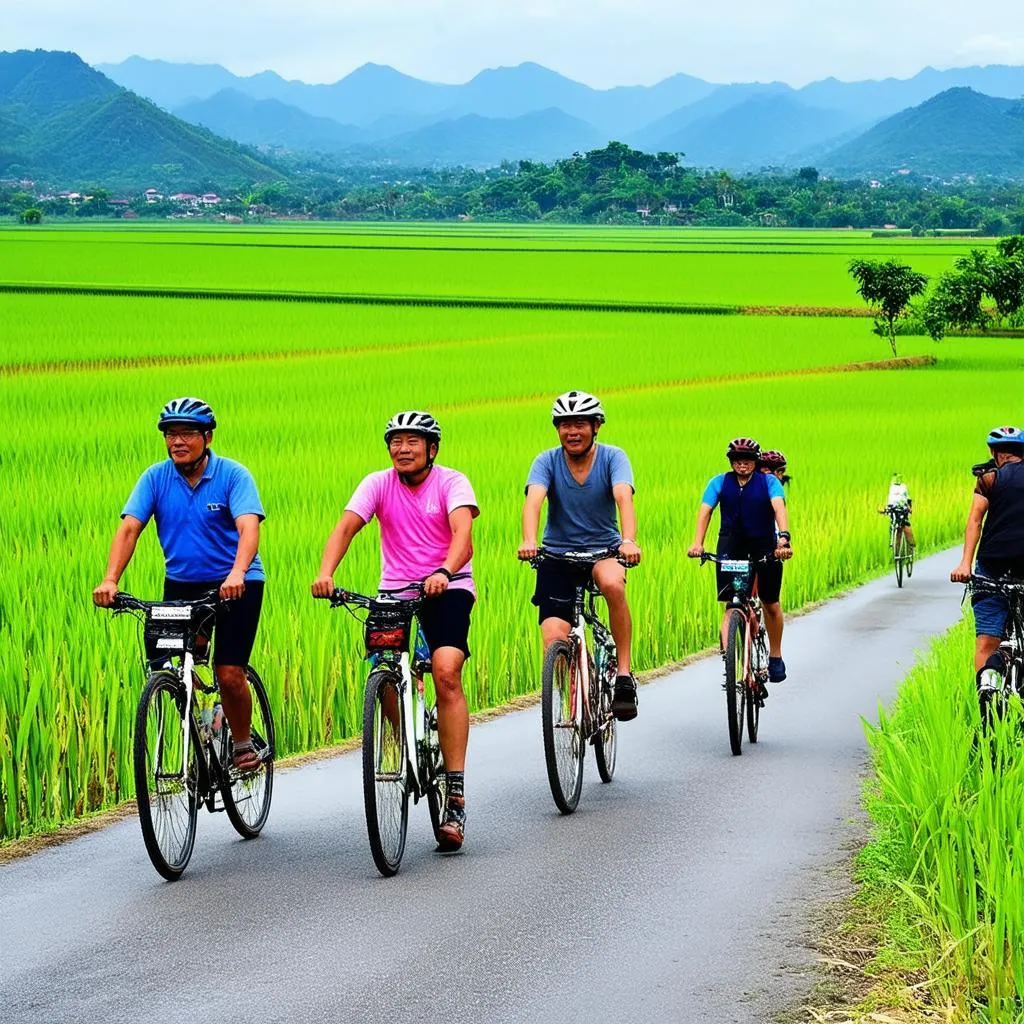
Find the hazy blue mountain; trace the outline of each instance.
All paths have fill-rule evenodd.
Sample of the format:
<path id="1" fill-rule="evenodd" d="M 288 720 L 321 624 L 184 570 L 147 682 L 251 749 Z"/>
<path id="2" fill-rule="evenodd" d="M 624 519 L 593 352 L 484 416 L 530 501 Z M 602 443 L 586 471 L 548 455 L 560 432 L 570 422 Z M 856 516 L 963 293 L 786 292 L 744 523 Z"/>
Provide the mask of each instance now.
<path id="1" fill-rule="evenodd" d="M 393 159 L 417 163 L 444 165 L 494 166 L 504 160 L 530 159 L 547 161 L 571 155 L 574 151 L 596 148 L 607 141 L 596 128 L 553 107 L 509 119 L 489 118 L 474 114 L 441 122 L 391 138 L 377 144 L 378 149 Z"/>
<path id="2" fill-rule="evenodd" d="M 1021 101 L 987 96 L 968 88 L 952 88 L 912 108 L 900 112 L 882 121 L 857 138 L 827 153 L 821 160 L 820 167 L 842 174 L 876 174 L 881 176 L 903 168 L 944 177 L 966 174 L 989 174 L 1007 177 L 1024 177 L 1024 105 Z"/>
<path id="3" fill-rule="evenodd" d="M 114 82 L 169 110 L 188 102 L 209 97 L 223 89 L 234 87 L 237 77 L 220 65 L 208 64 L 177 63 L 132 56 L 117 64 L 97 64 L 95 68 Z"/>
<path id="4" fill-rule="evenodd" d="M 217 134 L 254 146 L 267 146 L 299 151 L 338 152 L 363 139 L 363 132 L 354 125 L 343 125 L 332 119 L 311 115 L 298 108 L 275 99 L 258 100 L 234 89 L 224 89 L 208 99 L 185 104 L 173 110 L 175 115 L 191 123 L 204 126 Z"/>
<path id="5" fill-rule="evenodd" d="M 939 71 L 929 66 L 911 78 L 903 80 L 891 78 L 881 80 L 846 83 L 830 77 L 810 84 L 797 91 L 799 98 L 811 105 L 843 111 L 862 121 L 875 121 L 922 102 L 953 87 L 969 87 L 978 92 L 995 97 L 1016 98 L 1024 95 L 1024 66 L 993 65 L 984 67 L 976 66 Z"/>
<path id="6" fill-rule="evenodd" d="M 171 116 L 147 100 L 115 85 L 72 53 L 21 51 L 0 54 L 0 126 L 4 132 L 0 151 L 0 173 L 30 177 L 56 184 L 100 184 L 110 187 L 185 187 L 206 179 L 229 184 L 281 177 L 281 172 L 255 158 L 236 144 Z"/>
<path id="7" fill-rule="evenodd" d="M 755 170 L 763 167 L 791 164 L 793 155 L 812 145 L 834 137 L 852 127 L 849 114 L 811 107 L 802 103 L 790 93 L 768 93 L 756 95 L 718 114 L 699 119 L 684 128 L 661 148 L 685 153 L 685 162 L 689 165 L 726 168 L 733 170 Z"/>
<path id="8" fill-rule="evenodd" d="M 794 91 L 786 84 L 780 82 L 766 83 L 737 84 L 718 87 L 698 100 L 674 110 L 628 135 L 625 140 L 635 147 L 648 152 L 668 151 L 673 152 L 683 130 L 693 123 L 702 119 L 716 116 L 756 96 L 790 94 Z"/>

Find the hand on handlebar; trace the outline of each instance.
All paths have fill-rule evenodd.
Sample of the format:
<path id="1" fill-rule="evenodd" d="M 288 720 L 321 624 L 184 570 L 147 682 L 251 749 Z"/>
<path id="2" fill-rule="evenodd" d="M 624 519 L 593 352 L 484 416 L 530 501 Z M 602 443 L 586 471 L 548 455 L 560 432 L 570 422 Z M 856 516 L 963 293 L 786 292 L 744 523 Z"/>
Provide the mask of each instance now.
<path id="1" fill-rule="evenodd" d="M 971 580 L 972 570 L 970 562 L 961 562 L 950 574 L 950 581 L 956 583 L 967 583 Z"/>
<path id="2" fill-rule="evenodd" d="M 115 597 L 118 591 L 118 584 L 110 580 L 104 580 L 93 590 L 92 595 L 93 603 L 98 607 L 105 608 L 109 608 L 113 606 Z"/>
<path id="3" fill-rule="evenodd" d="M 778 544 L 774 552 L 775 557 L 781 561 L 787 560 L 793 558 L 793 551 L 791 546 L 788 544 Z"/>
<path id="4" fill-rule="evenodd" d="M 691 558 L 700 558 L 705 552 L 703 544 L 695 543 L 688 549 L 687 555 Z"/>
<path id="5" fill-rule="evenodd" d="M 331 596 L 335 589 L 333 577 L 328 575 L 321 575 L 311 584 L 311 592 L 314 598 L 327 598 Z"/>
<path id="6" fill-rule="evenodd" d="M 536 541 L 524 541 L 519 547 L 517 554 L 518 559 L 522 561 L 529 561 L 537 556 L 539 549 Z"/>
<path id="7" fill-rule="evenodd" d="M 426 597 L 433 597 L 438 596 L 447 590 L 449 583 L 449 578 L 444 573 L 436 572 L 426 578 L 423 583 L 423 592 Z"/>
<path id="8" fill-rule="evenodd" d="M 639 564 L 642 556 L 641 548 L 633 541 L 624 540 L 620 545 L 618 549 L 618 558 L 628 566 L 635 566 Z"/>
<path id="9" fill-rule="evenodd" d="M 219 596 L 224 600 L 236 600 L 241 597 L 245 590 L 245 584 L 244 573 L 240 572 L 232 571 L 224 580 L 219 589 Z"/>

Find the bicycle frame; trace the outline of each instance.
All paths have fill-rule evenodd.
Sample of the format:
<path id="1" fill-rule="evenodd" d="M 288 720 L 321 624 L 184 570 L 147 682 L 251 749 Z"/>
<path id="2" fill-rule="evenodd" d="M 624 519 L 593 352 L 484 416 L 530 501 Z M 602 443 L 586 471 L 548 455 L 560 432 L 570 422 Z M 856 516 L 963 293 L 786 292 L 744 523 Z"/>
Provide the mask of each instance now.
<path id="1" fill-rule="evenodd" d="M 1024 581 L 1009 581 L 973 575 L 968 584 L 968 590 L 997 594 L 1007 600 L 1009 606 L 1007 623 L 998 650 L 1004 663 L 1002 695 L 1007 697 L 1015 693 L 1024 700 Z"/>

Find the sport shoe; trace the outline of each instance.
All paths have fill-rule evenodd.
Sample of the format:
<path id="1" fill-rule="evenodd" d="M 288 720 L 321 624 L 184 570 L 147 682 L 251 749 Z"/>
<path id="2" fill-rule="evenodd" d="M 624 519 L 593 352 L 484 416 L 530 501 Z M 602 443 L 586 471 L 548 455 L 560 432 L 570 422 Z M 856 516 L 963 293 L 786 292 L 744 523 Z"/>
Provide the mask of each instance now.
<path id="1" fill-rule="evenodd" d="M 786 669 L 784 661 L 781 657 L 769 657 L 768 662 L 768 677 L 770 682 L 780 682 L 786 679 Z"/>
<path id="2" fill-rule="evenodd" d="M 457 852 L 463 845 L 465 834 L 466 814 L 464 800 L 459 802 L 459 798 L 449 798 L 446 804 L 440 825 L 438 829 L 438 841 L 437 852 L 448 853 Z"/>
<path id="3" fill-rule="evenodd" d="M 630 674 L 617 676 L 615 684 L 612 706 L 612 711 L 614 718 L 620 721 L 626 721 L 634 719 L 637 715 L 637 690 L 635 681 Z"/>

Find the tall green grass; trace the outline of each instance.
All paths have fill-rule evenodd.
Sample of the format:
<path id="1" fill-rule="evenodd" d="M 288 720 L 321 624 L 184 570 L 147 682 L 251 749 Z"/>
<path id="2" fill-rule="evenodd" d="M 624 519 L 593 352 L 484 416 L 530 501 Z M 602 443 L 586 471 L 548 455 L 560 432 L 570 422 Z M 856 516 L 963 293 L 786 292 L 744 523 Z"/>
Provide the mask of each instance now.
<path id="1" fill-rule="evenodd" d="M 928 965 L 928 985 L 934 1003 L 947 1007 L 950 1021 L 1014 1022 L 1024 1019 L 1024 862 L 1021 845 L 1024 834 L 1024 718 L 1019 700 L 989 734 L 982 737 L 973 674 L 973 623 L 969 617 L 942 639 L 904 682 L 892 712 L 881 712 L 878 726 L 867 727 L 876 779 L 875 795 L 868 801 L 887 874 L 910 896 L 921 922 Z"/>
<path id="2" fill-rule="evenodd" d="M 218 411 L 217 451 L 245 462 L 253 470 L 268 512 L 261 548 L 268 572 L 267 599 L 254 659 L 270 689 L 282 754 L 309 749 L 356 734 L 363 675 L 357 628 L 308 597 L 324 540 L 359 478 L 387 464 L 381 426 L 396 408 L 426 406 L 437 413 L 446 431 L 440 461 L 468 472 L 483 511 L 474 532 L 480 599 L 475 615 L 466 690 L 472 707 L 490 706 L 537 687 L 539 651 L 530 571 L 515 561 L 523 482 L 533 455 L 556 441 L 549 419 L 551 395 L 583 382 L 601 392 L 610 418 L 601 438 L 626 448 L 634 463 L 644 565 L 630 577 L 639 669 L 667 663 L 712 642 L 717 614 L 711 576 L 684 557 L 706 478 L 725 468 L 723 449 L 729 437 L 747 433 L 788 452 L 794 477 L 789 493 L 796 557 L 787 567 L 784 599 L 790 608 L 818 599 L 886 567 L 886 524 L 877 514 L 892 469 L 902 469 L 914 493 L 920 551 L 949 544 L 960 530 L 971 484 L 968 470 L 991 419 L 1008 419 L 975 401 L 980 386 L 1005 360 L 968 342 L 948 343 L 937 368 L 722 382 L 673 383 L 688 354 L 595 335 L 584 349 L 591 360 L 582 367 L 579 346 L 472 344 L 344 358 L 323 356 L 253 362 L 17 375 L 0 380 L 0 426 L 8 443 L 1 457 L 5 477 L 18 483 L 0 491 L 0 543 L 9 560 L 0 580 L 0 620 L 10 641 L 0 649 L 0 750 L 4 750 L 3 831 L 11 837 L 131 795 L 130 720 L 140 684 L 134 626 L 92 609 L 89 594 L 103 572 L 109 541 L 125 498 L 143 467 L 164 457 L 153 417 L 170 394 L 202 393 Z M 336 580 L 355 589 L 373 589 L 380 564 L 374 527 L 360 535 Z M 151 526 L 122 585 L 143 597 L 157 594 L 163 566 Z M 740 375 L 750 370 L 754 348 L 737 355 L 723 335 L 709 355 L 693 345 L 691 364 Z"/>

